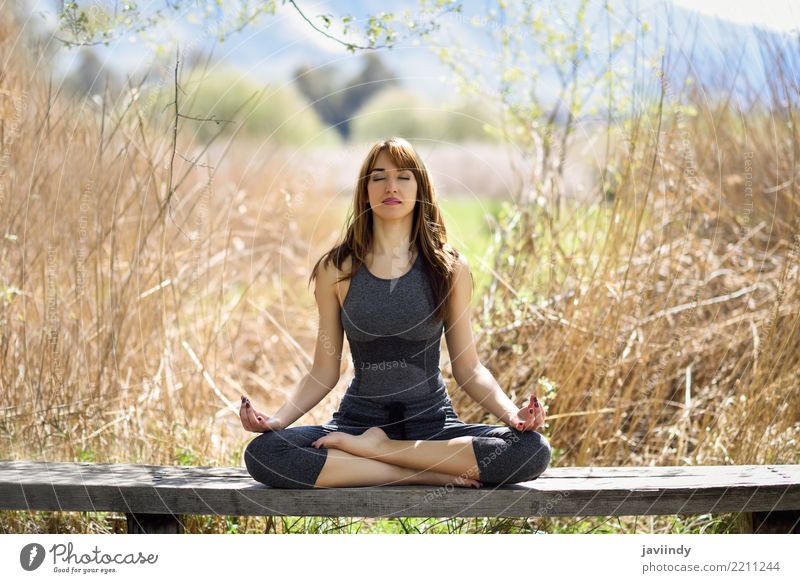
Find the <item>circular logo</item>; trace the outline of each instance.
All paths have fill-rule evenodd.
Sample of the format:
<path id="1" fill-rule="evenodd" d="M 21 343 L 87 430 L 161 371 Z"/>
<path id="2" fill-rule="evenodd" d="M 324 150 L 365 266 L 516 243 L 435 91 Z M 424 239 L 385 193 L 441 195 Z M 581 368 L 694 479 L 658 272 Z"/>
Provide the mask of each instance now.
<path id="1" fill-rule="evenodd" d="M 24 546 L 20 553 L 20 563 L 23 569 L 27 571 L 32 571 L 38 568 L 44 560 L 45 556 L 45 550 L 43 546 L 37 543 L 32 543 Z"/>

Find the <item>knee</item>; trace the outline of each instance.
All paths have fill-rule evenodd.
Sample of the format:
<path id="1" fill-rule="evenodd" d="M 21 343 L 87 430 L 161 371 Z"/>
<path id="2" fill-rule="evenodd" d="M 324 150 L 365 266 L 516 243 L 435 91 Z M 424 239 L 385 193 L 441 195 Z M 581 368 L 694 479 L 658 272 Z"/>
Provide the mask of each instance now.
<path id="1" fill-rule="evenodd" d="M 481 480 L 500 485 L 511 484 L 533 480 L 539 477 L 547 468 L 550 462 L 552 453 L 548 440 L 540 433 L 531 431 L 523 432 L 513 430 L 505 439 L 505 450 L 499 458 L 488 465 L 481 473 Z"/>
<path id="2" fill-rule="evenodd" d="M 316 478 L 325 462 L 327 455 L 327 450 L 323 448 L 319 450 L 306 446 L 304 436 L 287 430 L 265 432 L 258 436 L 247 445 L 244 452 L 244 459 L 247 470 L 253 479 L 267 486 L 275 488 L 309 489 L 314 487 Z"/>
<path id="3" fill-rule="evenodd" d="M 514 477 L 515 482 L 529 481 L 536 479 L 546 470 L 550 463 L 552 455 L 552 449 L 546 437 L 540 433 L 533 431 L 526 432 L 518 432 L 519 442 L 515 444 L 520 461 L 519 468 Z"/>
<path id="4" fill-rule="evenodd" d="M 278 455 L 277 447 L 280 441 L 276 436 L 274 432 L 265 432 L 253 439 L 246 447 L 243 455 L 246 468 L 253 479 L 263 484 L 274 487 L 276 485 L 274 480 L 275 474 L 271 466 L 277 453 Z"/>

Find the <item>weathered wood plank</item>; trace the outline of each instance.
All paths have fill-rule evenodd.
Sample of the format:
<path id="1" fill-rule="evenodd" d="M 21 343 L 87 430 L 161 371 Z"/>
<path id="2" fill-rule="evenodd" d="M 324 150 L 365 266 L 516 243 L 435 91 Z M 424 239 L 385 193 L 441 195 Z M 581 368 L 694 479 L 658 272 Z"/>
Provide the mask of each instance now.
<path id="1" fill-rule="evenodd" d="M 647 468 L 551 468 L 537 480 L 511 486 L 476 489 L 414 486 L 293 490 L 267 488 L 252 480 L 243 467 L 167 467 L 136 465 L 22 461 L 0 463 L 0 509 L 26 510 L 120 511 L 130 514 L 187 514 L 336 516 L 372 517 L 385 516 L 578 516 L 645 515 L 800 510 L 800 465 L 748 466 L 707 466 Z"/>
<path id="2" fill-rule="evenodd" d="M 252 479 L 244 467 L 160 466 L 124 464 L 98 464 L 82 462 L 0 461 L 0 473 L 29 482 L 102 484 L 133 485 L 152 485 L 154 481 L 167 484 L 177 480 L 201 479 L 203 483 L 228 487 L 230 479 L 253 483 Z M 695 481 L 702 485 L 713 479 L 725 484 L 731 480 L 747 482 L 765 480 L 772 485 L 774 476 L 782 476 L 790 483 L 798 478 L 798 465 L 751 465 L 747 466 L 676 466 L 654 467 L 624 467 L 549 468 L 545 474 L 530 484 L 538 482 L 544 479 L 573 478 L 596 480 L 611 478 L 615 484 L 620 479 L 646 480 L 652 478 L 681 478 L 690 483 L 692 477 L 701 479 Z M 599 482 L 592 481 L 593 487 Z"/>

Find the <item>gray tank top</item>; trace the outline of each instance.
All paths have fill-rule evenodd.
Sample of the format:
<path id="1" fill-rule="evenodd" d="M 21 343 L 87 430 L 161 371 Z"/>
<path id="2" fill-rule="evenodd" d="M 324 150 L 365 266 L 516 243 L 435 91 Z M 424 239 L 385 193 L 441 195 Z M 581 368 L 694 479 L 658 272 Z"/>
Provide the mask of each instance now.
<path id="1" fill-rule="evenodd" d="M 426 270 L 424 254 L 419 253 L 410 270 L 399 278 L 387 279 L 375 277 L 363 263 L 350 280 L 350 285 L 341 310 L 341 321 L 350 346 L 355 372 L 340 405 L 340 411 L 344 416 L 361 417 L 365 420 L 401 422 L 406 418 L 421 415 L 427 419 L 429 414 L 451 404 L 439 364 L 441 339 L 444 327 L 443 322 L 434 320 L 434 298 Z"/>

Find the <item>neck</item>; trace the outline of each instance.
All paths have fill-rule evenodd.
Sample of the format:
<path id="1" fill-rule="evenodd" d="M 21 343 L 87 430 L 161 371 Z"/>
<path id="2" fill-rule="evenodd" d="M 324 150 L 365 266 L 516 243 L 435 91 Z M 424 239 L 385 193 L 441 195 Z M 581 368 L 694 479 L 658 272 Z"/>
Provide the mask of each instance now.
<path id="1" fill-rule="evenodd" d="M 373 215 L 374 219 L 373 228 L 373 253 L 377 255 L 390 257 L 405 258 L 409 256 L 411 226 L 412 224 L 412 214 L 395 221 L 387 221 Z"/>

